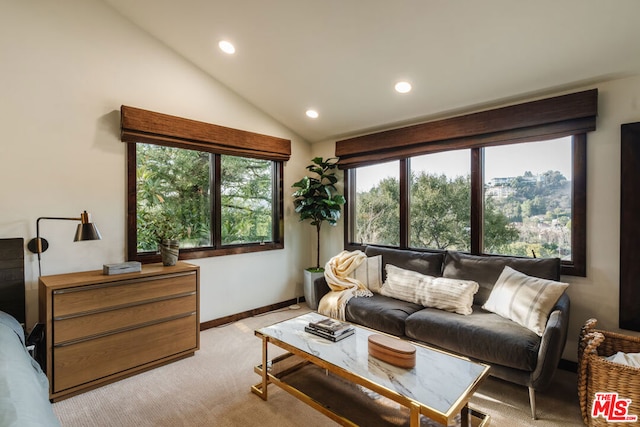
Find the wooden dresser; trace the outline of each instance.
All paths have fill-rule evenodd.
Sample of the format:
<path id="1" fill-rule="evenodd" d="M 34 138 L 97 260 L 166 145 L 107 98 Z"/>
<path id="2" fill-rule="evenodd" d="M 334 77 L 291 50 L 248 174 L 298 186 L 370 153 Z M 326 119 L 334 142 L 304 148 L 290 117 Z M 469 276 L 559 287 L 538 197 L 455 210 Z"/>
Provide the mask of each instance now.
<path id="1" fill-rule="evenodd" d="M 39 277 L 40 322 L 46 324 L 46 371 L 50 384 L 50 400 L 59 400 L 193 354 L 199 347 L 199 266 L 179 262 L 176 266 L 165 267 L 160 264 L 143 265 L 142 272 L 113 275 L 104 275 L 101 270 Z"/>

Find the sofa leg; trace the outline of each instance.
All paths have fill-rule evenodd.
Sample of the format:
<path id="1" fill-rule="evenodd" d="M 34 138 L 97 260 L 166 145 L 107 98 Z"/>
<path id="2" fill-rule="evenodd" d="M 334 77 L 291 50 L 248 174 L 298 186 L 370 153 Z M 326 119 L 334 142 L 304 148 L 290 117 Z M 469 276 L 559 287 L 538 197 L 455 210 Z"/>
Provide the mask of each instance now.
<path id="1" fill-rule="evenodd" d="M 529 388 L 529 395 L 531 411 L 532 419 L 535 420 L 537 419 L 536 414 L 535 392 L 534 388 L 530 387 Z"/>

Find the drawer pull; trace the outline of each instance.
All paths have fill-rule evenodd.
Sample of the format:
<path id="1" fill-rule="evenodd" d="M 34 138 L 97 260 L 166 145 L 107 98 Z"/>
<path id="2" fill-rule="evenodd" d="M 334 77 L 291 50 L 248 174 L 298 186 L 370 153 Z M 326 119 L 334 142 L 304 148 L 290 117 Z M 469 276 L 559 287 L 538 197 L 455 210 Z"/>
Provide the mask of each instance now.
<path id="1" fill-rule="evenodd" d="M 195 311 L 160 319 L 155 321 L 145 322 L 123 328 L 121 328 L 111 331 L 93 335 L 60 343 L 54 345 L 56 348 L 68 346 L 104 337 L 113 335 L 150 326 L 196 315 L 197 313 Z"/>

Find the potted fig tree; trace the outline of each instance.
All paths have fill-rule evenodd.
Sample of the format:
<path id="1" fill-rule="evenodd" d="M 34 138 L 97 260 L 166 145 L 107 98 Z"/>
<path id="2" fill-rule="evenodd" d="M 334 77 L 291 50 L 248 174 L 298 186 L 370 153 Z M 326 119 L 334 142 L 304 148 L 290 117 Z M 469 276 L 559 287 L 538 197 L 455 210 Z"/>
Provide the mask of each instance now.
<path id="1" fill-rule="evenodd" d="M 304 292 L 306 302 L 312 309 L 316 309 L 318 304 L 313 291 L 313 281 L 324 274 L 324 269 L 320 265 L 320 235 L 322 223 L 326 222 L 330 225 L 335 226 L 341 215 L 341 207 L 345 202 L 345 198 L 339 194 L 335 185 L 338 180 L 336 175 L 337 163 L 337 158 L 329 158 L 325 160 L 321 157 L 315 157 L 306 168 L 312 176 L 306 176 L 291 186 L 297 190 L 293 194 L 295 211 L 299 216 L 301 221 L 309 220 L 311 225 L 315 227 L 317 236 L 316 266 L 305 269 Z"/>

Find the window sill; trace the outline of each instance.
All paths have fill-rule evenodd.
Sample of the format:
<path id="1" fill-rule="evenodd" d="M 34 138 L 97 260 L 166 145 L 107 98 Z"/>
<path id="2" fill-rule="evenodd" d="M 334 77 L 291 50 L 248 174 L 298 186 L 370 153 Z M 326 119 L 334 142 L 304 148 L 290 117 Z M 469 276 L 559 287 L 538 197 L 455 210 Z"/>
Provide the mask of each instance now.
<path id="1" fill-rule="evenodd" d="M 220 248 L 181 249 L 179 255 L 179 260 L 184 260 L 205 258 L 238 254 L 260 252 L 274 250 L 284 249 L 284 243 L 271 243 L 261 244 L 249 244 L 243 245 L 227 246 Z M 132 261 L 138 261 L 144 264 L 161 262 L 161 257 L 159 253 L 139 253 Z"/>

